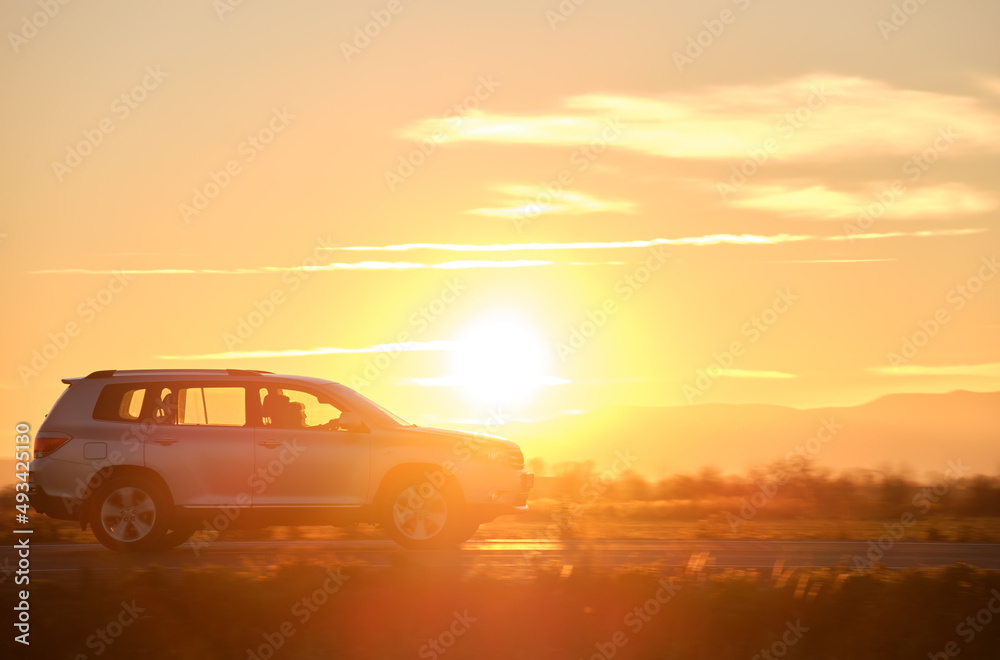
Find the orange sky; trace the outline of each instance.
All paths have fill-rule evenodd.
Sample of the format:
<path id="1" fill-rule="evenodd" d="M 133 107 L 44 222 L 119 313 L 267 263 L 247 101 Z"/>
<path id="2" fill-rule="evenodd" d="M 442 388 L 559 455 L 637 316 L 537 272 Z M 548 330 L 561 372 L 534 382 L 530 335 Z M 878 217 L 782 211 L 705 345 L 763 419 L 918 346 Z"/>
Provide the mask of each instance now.
<path id="1" fill-rule="evenodd" d="M 510 417 L 536 418 L 608 405 L 761 402 L 803 406 L 858 403 L 892 391 L 1000 390 L 997 155 L 1000 150 L 1000 60 L 995 35 L 1000 9 L 994 2 L 925 3 L 911 15 L 893 14 L 893 2 L 587 2 L 565 17 L 555 0 L 497 4 L 430 1 L 343 3 L 298 2 L 70 3 L 48 18 L 35 2 L 18 1 L 0 8 L 7 44 L 0 66 L 6 96 L 0 258 L 4 281 L 2 423 L 39 422 L 63 387 L 59 379 L 108 368 L 239 367 L 320 376 L 351 384 L 416 423 L 477 419 L 501 405 Z"/>

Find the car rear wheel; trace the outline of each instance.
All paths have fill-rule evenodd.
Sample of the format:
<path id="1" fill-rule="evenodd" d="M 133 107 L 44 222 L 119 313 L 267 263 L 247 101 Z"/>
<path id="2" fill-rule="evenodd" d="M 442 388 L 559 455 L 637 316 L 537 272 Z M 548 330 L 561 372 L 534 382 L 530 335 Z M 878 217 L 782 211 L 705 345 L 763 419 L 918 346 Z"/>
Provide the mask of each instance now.
<path id="1" fill-rule="evenodd" d="M 167 513 L 166 498 L 162 495 L 159 487 L 149 480 L 139 477 L 122 477 L 112 479 L 97 492 L 90 507 L 90 521 L 94 534 L 101 543 L 110 549 L 123 552 L 152 550 L 161 547 L 167 530 Z"/>
<path id="2" fill-rule="evenodd" d="M 425 479 L 415 478 L 402 481 L 389 491 L 383 516 L 383 521 L 393 539 L 402 546 L 415 549 L 440 548 L 460 543 L 458 531 L 462 523 L 463 506 L 454 486 L 445 485 L 439 488 Z"/>
<path id="3" fill-rule="evenodd" d="M 187 522 L 178 522 L 173 525 L 168 533 L 161 540 L 159 546 L 164 549 L 170 549 L 178 546 L 189 540 L 196 530 L 196 524 Z"/>

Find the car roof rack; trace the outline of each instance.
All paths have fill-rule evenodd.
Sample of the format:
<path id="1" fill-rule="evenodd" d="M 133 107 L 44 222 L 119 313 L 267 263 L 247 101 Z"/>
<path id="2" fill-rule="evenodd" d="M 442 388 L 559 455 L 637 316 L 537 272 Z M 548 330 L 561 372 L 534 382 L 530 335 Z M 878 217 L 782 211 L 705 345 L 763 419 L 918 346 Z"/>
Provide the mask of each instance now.
<path id="1" fill-rule="evenodd" d="M 122 375 L 156 375 L 160 374 L 165 375 L 188 374 L 197 375 L 201 374 L 208 375 L 227 375 L 238 376 L 272 374 L 273 372 L 263 370 L 243 369 L 161 369 L 139 370 L 116 370 L 112 369 L 92 372 L 85 377 L 87 379 L 93 379 L 108 378 L 117 374 Z"/>

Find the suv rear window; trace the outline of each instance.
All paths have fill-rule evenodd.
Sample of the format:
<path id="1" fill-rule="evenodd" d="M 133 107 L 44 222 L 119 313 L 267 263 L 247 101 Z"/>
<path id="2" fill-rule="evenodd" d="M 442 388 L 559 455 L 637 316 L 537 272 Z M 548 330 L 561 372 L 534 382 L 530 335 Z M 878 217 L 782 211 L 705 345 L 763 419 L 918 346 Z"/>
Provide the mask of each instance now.
<path id="1" fill-rule="evenodd" d="M 104 388 L 99 396 L 93 415 L 94 419 L 110 421 L 137 422 L 145 409 L 146 422 L 162 425 L 246 426 L 246 389 L 241 386 L 209 385 L 204 386 L 187 383 L 154 384 L 146 383 L 111 384 Z"/>
<path id="2" fill-rule="evenodd" d="M 145 397 L 145 386 L 131 383 L 110 385 L 105 387 L 98 398 L 93 415 L 94 419 L 113 421 L 124 421 L 133 422 L 139 419 Z"/>

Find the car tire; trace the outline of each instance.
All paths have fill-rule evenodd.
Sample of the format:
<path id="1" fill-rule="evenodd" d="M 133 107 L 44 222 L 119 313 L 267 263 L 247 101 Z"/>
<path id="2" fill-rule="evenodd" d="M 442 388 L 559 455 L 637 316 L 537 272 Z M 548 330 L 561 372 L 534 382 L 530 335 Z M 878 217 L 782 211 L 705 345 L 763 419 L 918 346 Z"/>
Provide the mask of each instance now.
<path id="1" fill-rule="evenodd" d="M 196 524 L 178 521 L 162 539 L 158 546 L 163 549 L 172 549 L 184 543 L 189 540 L 196 530 Z"/>
<path id="2" fill-rule="evenodd" d="M 477 520 L 465 518 L 460 524 L 456 525 L 453 535 L 453 541 L 458 544 L 464 543 L 465 542 L 472 538 L 479 528 L 481 523 Z"/>
<path id="3" fill-rule="evenodd" d="M 97 491 L 90 503 L 90 523 L 97 540 L 112 550 L 122 552 L 148 551 L 160 548 L 167 531 L 167 499 L 158 485 L 146 478 L 125 476 L 111 479 Z"/>
<path id="4" fill-rule="evenodd" d="M 382 522 L 395 542 L 402 546 L 413 549 L 434 549 L 452 546 L 462 542 L 457 539 L 463 522 L 464 505 L 455 485 L 447 483 L 440 487 L 431 484 L 426 478 L 416 476 L 401 480 L 388 490 L 383 509 Z"/>

